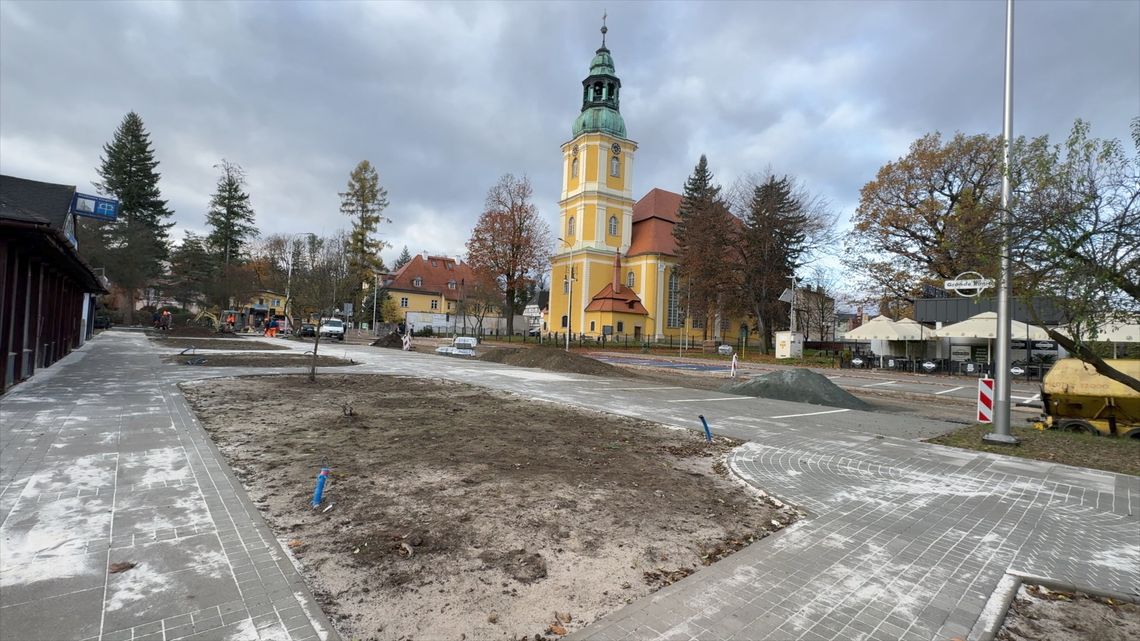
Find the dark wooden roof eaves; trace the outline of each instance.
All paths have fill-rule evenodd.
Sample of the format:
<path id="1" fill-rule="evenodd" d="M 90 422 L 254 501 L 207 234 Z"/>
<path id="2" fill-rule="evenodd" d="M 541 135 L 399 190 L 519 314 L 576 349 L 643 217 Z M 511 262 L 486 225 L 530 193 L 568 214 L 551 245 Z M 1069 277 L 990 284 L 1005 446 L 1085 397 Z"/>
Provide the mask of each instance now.
<path id="1" fill-rule="evenodd" d="M 0 175 L 0 217 L 9 219 L 50 225 L 57 229 L 64 229 L 76 187 L 36 181 L 6 175 Z"/>
<path id="2" fill-rule="evenodd" d="M 62 230 L 52 228 L 49 224 L 4 217 L 0 217 L 0 242 L 6 242 L 19 247 L 24 251 L 48 260 L 52 260 L 55 266 L 76 280 L 84 291 L 95 293 L 107 293 L 102 282 L 88 263 L 80 256 Z"/>

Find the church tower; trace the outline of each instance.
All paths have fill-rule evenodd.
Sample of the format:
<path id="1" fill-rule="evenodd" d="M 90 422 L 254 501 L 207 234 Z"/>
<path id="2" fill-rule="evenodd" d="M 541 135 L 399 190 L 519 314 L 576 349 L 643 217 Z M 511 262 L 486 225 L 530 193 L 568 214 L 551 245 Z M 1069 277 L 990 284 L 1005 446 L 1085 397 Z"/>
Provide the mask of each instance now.
<path id="1" fill-rule="evenodd" d="M 582 81 L 583 89 L 581 111 L 572 126 L 572 139 L 562 145 L 563 167 L 563 184 L 560 201 L 559 241 L 551 260 L 552 266 L 548 329 L 553 332 L 596 333 L 586 325 L 585 309 L 593 296 L 611 281 L 615 255 L 624 255 L 630 247 L 633 218 L 632 180 L 636 143 L 628 138 L 625 125 L 619 109 L 621 81 L 616 74 L 613 58 L 605 43 L 607 29 L 603 19 L 602 42 L 591 63 L 588 76 Z"/>

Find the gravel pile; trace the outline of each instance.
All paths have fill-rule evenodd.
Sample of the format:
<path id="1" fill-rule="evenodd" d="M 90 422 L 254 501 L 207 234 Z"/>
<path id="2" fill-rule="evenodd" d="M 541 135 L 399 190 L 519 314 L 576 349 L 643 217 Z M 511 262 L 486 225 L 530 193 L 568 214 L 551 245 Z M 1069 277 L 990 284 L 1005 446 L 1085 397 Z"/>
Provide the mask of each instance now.
<path id="1" fill-rule="evenodd" d="M 822 375 L 806 369 L 790 369 L 765 374 L 740 382 L 729 383 L 718 389 L 723 392 L 742 395 L 858 410 L 870 410 L 871 406 L 842 389 Z"/>

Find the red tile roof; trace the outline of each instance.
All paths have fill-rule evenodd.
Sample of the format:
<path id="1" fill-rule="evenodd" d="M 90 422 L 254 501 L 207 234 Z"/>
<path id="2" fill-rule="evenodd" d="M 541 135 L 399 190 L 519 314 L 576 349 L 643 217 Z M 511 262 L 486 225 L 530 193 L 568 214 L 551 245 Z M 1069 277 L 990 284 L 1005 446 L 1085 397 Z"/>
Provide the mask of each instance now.
<path id="1" fill-rule="evenodd" d="M 615 293 L 613 283 L 607 283 L 592 299 L 585 311 L 606 311 L 648 315 L 648 311 L 634 292 L 627 287 L 621 287 L 619 292 Z"/>
<path id="2" fill-rule="evenodd" d="M 655 254 L 676 255 L 677 249 L 672 229 L 678 220 L 678 212 L 682 199 L 681 195 L 658 188 L 653 188 L 633 206 L 633 224 L 631 234 L 631 243 L 626 256 L 634 256 L 642 254 Z"/>
<path id="3" fill-rule="evenodd" d="M 683 195 L 658 188 L 653 188 L 633 206 L 633 222 L 638 222 L 652 217 L 656 217 L 674 223 L 678 222 L 678 213 Z"/>
<path id="4" fill-rule="evenodd" d="M 431 256 L 425 257 L 420 254 L 415 256 L 405 265 L 385 280 L 385 288 L 391 290 L 440 295 L 449 300 L 462 300 L 465 285 L 473 285 L 476 280 L 473 270 L 467 265 L 451 257 Z M 420 278 L 420 285 L 416 286 L 416 278 Z M 453 283 L 455 287 L 449 287 L 449 283 Z"/>

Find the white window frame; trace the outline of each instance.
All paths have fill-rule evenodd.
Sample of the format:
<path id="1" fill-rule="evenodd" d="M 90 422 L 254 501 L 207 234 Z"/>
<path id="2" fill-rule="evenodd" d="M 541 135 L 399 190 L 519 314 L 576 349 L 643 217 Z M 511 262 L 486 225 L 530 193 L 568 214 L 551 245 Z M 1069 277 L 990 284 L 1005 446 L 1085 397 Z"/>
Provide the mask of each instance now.
<path id="1" fill-rule="evenodd" d="M 631 289 L 635 287 L 635 275 L 633 271 L 629 271 L 627 274 L 626 286 Z"/>
<path id="2" fill-rule="evenodd" d="M 407 308 L 409 305 L 409 299 L 406 297 L 401 297 L 400 302 L 400 307 L 403 308 Z"/>
<path id="3" fill-rule="evenodd" d="M 576 229 L 576 221 L 574 216 L 568 216 L 567 222 L 566 233 L 567 237 L 574 237 Z"/>
<path id="4" fill-rule="evenodd" d="M 439 308 L 439 303 L 438 299 L 432 299 L 430 305 L 432 310 L 438 310 Z"/>
<path id="5" fill-rule="evenodd" d="M 610 177 L 620 177 L 620 161 L 619 157 L 615 156 L 611 157 L 610 170 Z"/>
<path id="6" fill-rule="evenodd" d="M 618 222 L 616 216 L 611 216 L 609 219 L 609 227 L 608 231 L 611 236 L 618 236 Z"/>

